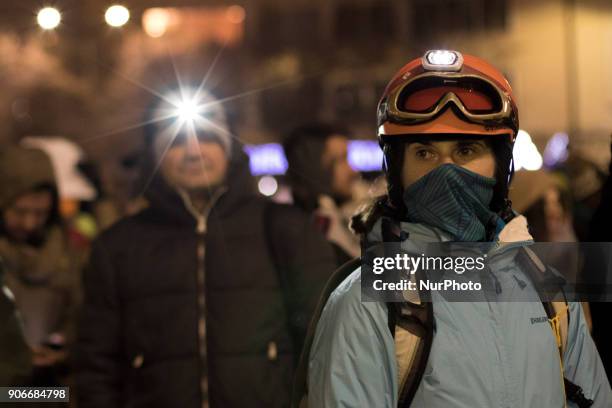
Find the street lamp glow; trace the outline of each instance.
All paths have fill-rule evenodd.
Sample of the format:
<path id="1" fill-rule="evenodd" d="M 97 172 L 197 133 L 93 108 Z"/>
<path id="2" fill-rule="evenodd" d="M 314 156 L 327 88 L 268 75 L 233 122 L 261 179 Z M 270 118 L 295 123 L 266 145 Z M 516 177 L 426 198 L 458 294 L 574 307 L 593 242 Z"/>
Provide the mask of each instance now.
<path id="1" fill-rule="evenodd" d="M 168 9 L 162 8 L 152 8 L 146 10 L 143 14 L 142 21 L 144 30 L 150 37 L 157 38 L 163 36 L 166 32 L 171 22 L 172 18 L 172 13 Z"/>
<path id="2" fill-rule="evenodd" d="M 120 27 L 124 25 L 129 21 L 130 15 L 129 10 L 125 7 L 121 5 L 114 5 L 109 7 L 106 11 L 105 16 L 105 20 L 107 24 L 113 27 Z"/>
<path id="3" fill-rule="evenodd" d="M 265 196 L 270 197 L 274 195 L 278 190 L 278 182 L 274 177 L 270 176 L 263 176 L 258 183 L 258 188 L 259 192 Z"/>
<path id="4" fill-rule="evenodd" d="M 61 15 L 59 11 L 55 8 L 51 7 L 45 7 L 40 10 L 37 15 L 37 22 L 42 29 L 49 30 L 54 29 L 60 24 L 61 20 Z"/>
<path id="5" fill-rule="evenodd" d="M 243 22 L 245 18 L 246 14 L 246 13 L 245 9 L 241 6 L 237 5 L 229 6 L 226 12 L 226 16 L 229 21 L 234 24 L 239 24 Z"/>

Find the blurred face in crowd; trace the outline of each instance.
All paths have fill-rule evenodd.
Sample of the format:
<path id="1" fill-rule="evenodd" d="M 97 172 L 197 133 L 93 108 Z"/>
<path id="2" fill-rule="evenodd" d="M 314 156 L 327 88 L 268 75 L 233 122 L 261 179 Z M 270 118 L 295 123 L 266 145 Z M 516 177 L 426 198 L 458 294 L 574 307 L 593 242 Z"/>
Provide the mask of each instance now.
<path id="1" fill-rule="evenodd" d="M 25 242 L 41 234 L 45 227 L 50 216 L 53 204 L 53 197 L 51 192 L 42 190 L 24 194 L 20 196 L 4 211 L 3 218 L 5 229 L 10 238 L 18 242 Z"/>
<path id="2" fill-rule="evenodd" d="M 227 172 L 228 160 L 222 146 L 207 135 L 201 134 L 197 137 L 180 135 L 164 153 L 168 143 L 161 134 L 155 141 L 155 150 L 157 157 L 161 162 L 160 170 L 165 180 L 171 185 L 185 190 L 189 192 L 193 192 L 216 187 L 223 183 Z"/>
<path id="3" fill-rule="evenodd" d="M 348 140 L 345 136 L 339 135 L 333 135 L 326 139 L 325 148 L 321 160 L 324 169 L 329 171 L 332 178 L 331 182 L 333 191 L 335 196 L 341 199 L 347 199 L 351 198 L 352 192 L 352 186 L 359 176 L 350 166 L 348 160 Z"/>
<path id="4" fill-rule="evenodd" d="M 448 163 L 460 166 L 480 175 L 491 178 L 495 177 L 495 158 L 492 149 L 484 140 L 467 138 L 463 140 L 437 141 L 426 141 L 407 143 L 405 147 L 404 160 L 402 172 L 402 183 L 404 188 L 409 186 L 438 166 Z"/>

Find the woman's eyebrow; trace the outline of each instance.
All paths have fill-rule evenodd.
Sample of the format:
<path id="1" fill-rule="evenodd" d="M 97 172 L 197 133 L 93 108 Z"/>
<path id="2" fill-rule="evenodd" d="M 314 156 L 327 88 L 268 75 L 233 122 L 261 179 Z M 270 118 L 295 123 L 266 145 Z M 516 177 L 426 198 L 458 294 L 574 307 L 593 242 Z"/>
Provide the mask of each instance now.
<path id="1" fill-rule="evenodd" d="M 457 142 L 460 144 L 482 144 L 486 143 L 482 140 L 480 139 L 467 139 L 465 140 L 461 140 Z"/>
<path id="2" fill-rule="evenodd" d="M 428 146 L 432 145 L 432 142 L 427 140 L 415 140 L 407 143 L 408 145 L 419 144 L 424 145 L 428 145 Z"/>

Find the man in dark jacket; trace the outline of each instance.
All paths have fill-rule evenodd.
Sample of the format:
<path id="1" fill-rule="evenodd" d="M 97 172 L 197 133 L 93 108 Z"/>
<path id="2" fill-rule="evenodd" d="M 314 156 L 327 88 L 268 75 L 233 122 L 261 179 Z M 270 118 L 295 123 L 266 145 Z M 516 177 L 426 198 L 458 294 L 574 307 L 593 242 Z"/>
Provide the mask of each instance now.
<path id="1" fill-rule="evenodd" d="M 90 266 L 84 275 L 85 299 L 79 338 L 77 393 L 80 407 L 279 407 L 288 405 L 293 371 L 309 319 L 320 289 L 334 268 L 333 252 L 324 239 L 295 208 L 275 205 L 256 195 L 248 170 L 246 158 L 239 145 L 231 140 L 223 110 L 209 95 L 200 94 L 201 111 L 193 105 L 191 112 L 177 111 L 176 121 L 167 127 L 164 121 L 148 127 L 148 143 L 154 159 L 159 161 L 159 175 L 154 176 L 146 192 L 149 205 L 147 209 L 114 225 L 94 243 Z"/>

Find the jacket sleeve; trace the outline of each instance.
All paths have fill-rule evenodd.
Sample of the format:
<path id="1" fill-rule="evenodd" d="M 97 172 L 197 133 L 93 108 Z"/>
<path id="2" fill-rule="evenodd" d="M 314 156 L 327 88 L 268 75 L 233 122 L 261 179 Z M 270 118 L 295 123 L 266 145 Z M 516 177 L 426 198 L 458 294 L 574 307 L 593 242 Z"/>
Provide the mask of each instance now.
<path id="1" fill-rule="evenodd" d="M 361 302 L 361 292 L 359 272 L 355 272 L 332 293 L 324 309 L 318 324 L 310 354 L 308 374 L 308 404 L 310 408 L 339 408 L 376 407 L 393 408 L 397 407 L 397 373 L 394 342 L 387 324 L 387 311 L 385 305 L 377 302 Z"/>
<path id="2" fill-rule="evenodd" d="M 309 216 L 297 208 L 284 205 L 269 204 L 266 220 L 267 237 L 280 278 L 289 315 L 289 322 L 297 351 L 301 350 L 302 346 L 312 314 L 317 304 L 321 292 L 325 284 L 337 267 L 333 248 L 313 225 Z"/>
<path id="3" fill-rule="evenodd" d="M 32 367 L 31 360 L 32 358 L 30 350 L 23 335 L 21 323 L 17 314 L 12 300 L 6 292 L 8 289 L 4 286 L 2 276 L 2 266 L 0 260 L 0 367 L 0 386 L 22 386 L 27 385 L 28 378 L 31 374 Z"/>
<path id="4" fill-rule="evenodd" d="M 115 270 L 112 264 L 112 259 L 101 239 L 94 244 L 89 264 L 85 269 L 83 276 L 84 302 L 82 306 L 77 335 L 76 352 L 76 394 L 78 405 L 85 408 L 106 407 L 120 407 L 120 358 L 119 354 L 120 346 L 120 315 L 119 302 L 115 279 Z"/>
<path id="5" fill-rule="evenodd" d="M 594 343 L 589 333 L 586 321 L 580 303 L 571 302 L 569 305 L 570 311 L 570 322 L 568 334 L 568 341 L 566 350 L 564 354 L 564 371 L 565 377 L 583 389 L 585 397 L 594 400 L 593 408 L 605 408 L 612 407 L 612 391 L 602 363 Z"/>

